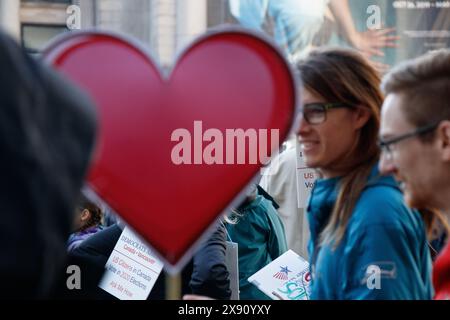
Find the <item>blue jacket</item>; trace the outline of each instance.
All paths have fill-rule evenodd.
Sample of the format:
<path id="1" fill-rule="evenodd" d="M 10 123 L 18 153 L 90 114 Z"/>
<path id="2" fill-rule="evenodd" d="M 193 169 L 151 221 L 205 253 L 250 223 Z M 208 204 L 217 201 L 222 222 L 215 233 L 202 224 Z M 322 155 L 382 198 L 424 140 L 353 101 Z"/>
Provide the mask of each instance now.
<path id="1" fill-rule="evenodd" d="M 307 211 L 311 234 L 309 249 L 312 276 L 311 299 L 431 299 L 433 294 L 431 279 L 431 260 L 423 222 L 418 212 L 410 210 L 404 203 L 402 193 L 392 177 L 380 177 L 376 167 L 372 171 L 367 184 L 361 195 L 349 220 L 345 234 L 339 246 L 335 249 L 330 245 L 325 245 L 321 248 L 318 247 L 320 233 L 326 225 L 337 197 L 339 178 L 317 180 L 311 195 Z"/>

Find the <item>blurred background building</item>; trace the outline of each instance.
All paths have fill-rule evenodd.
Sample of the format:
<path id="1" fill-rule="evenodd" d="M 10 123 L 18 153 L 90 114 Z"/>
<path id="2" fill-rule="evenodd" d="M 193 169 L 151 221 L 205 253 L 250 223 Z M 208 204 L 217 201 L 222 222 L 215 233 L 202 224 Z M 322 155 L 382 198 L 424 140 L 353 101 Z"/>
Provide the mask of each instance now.
<path id="1" fill-rule="evenodd" d="M 194 37 L 202 33 L 208 28 L 227 23 L 238 24 L 262 31 L 274 37 L 275 41 L 290 58 L 299 57 L 308 52 L 309 48 L 325 45 L 356 46 L 339 26 L 346 25 L 357 30 L 348 34 L 359 34 L 367 37 L 369 24 L 374 18 L 374 13 L 378 13 L 380 26 L 395 27 L 395 32 L 400 36 L 396 47 L 389 45 L 377 49 L 382 50 L 384 54 L 371 57 L 373 61 L 391 66 L 434 49 L 450 47 L 450 1 L 436 0 L 428 1 L 430 8 L 409 8 L 406 1 L 378 0 L 183 0 L 0 0 L 0 27 L 12 34 L 29 52 L 38 54 L 47 43 L 58 34 L 70 31 L 72 27 L 68 22 L 73 22 L 73 16 L 77 14 L 75 26 L 82 29 L 96 28 L 118 31 L 132 36 L 147 45 L 164 66 L 170 65 L 177 53 Z M 341 5 L 339 7 L 340 16 L 333 11 L 333 3 Z M 338 22 L 338 17 L 349 19 L 346 23 Z"/>
<path id="2" fill-rule="evenodd" d="M 68 21 L 73 22 L 74 18 L 79 20 L 78 26 L 82 29 L 96 28 L 117 31 L 133 36 L 151 48 L 162 64 L 167 65 L 171 63 L 176 53 L 194 37 L 204 32 L 207 28 L 231 21 L 227 0 L 84 0 L 0 0 L 0 28 L 11 34 L 31 53 L 39 53 L 51 39 L 62 33 L 71 31 L 68 26 Z M 71 6 L 77 5 L 79 9 L 79 16 L 71 17 L 78 14 Z"/>

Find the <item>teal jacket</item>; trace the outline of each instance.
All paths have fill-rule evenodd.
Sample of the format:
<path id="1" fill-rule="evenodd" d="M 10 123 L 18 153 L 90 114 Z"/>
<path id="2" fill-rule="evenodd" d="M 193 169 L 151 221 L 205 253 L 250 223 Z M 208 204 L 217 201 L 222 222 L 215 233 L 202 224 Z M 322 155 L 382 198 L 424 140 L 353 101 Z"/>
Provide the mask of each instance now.
<path id="1" fill-rule="evenodd" d="M 367 184 L 356 204 L 355 208 L 347 226 L 346 232 L 342 241 L 334 250 L 331 245 L 318 246 L 319 235 L 326 225 L 337 197 L 338 178 L 318 180 L 311 194 L 307 211 L 311 234 L 309 249 L 312 276 L 311 299 L 431 299 L 433 294 L 431 279 L 431 260 L 423 222 L 418 212 L 410 210 L 404 203 L 402 194 L 392 176 L 380 177 L 376 166 L 372 171 Z"/>
<path id="2" fill-rule="evenodd" d="M 253 299 L 261 299 L 265 300 L 270 299 L 255 286 L 247 281 L 249 277 L 271 262 L 279 256 L 288 250 L 283 225 L 271 201 L 267 200 L 262 195 L 257 195 L 255 199 L 246 206 L 240 208 L 239 212 L 242 214 L 238 219 L 237 224 L 227 224 L 227 230 L 232 241 L 238 243 L 239 288 L 240 290 L 240 299 L 246 300 Z"/>

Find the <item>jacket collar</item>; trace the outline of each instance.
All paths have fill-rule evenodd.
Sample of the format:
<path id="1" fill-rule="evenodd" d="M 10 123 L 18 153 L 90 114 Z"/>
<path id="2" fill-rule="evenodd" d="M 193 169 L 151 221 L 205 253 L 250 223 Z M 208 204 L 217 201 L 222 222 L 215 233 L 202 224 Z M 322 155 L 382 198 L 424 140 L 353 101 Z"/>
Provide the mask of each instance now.
<path id="1" fill-rule="evenodd" d="M 316 180 L 315 185 L 311 193 L 309 200 L 307 211 L 311 234 L 311 239 L 315 244 L 320 233 L 326 225 L 328 221 L 337 198 L 339 186 L 339 183 L 342 177 L 335 177 L 337 178 L 321 179 Z M 377 186 L 388 186 L 399 190 L 398 185 L 392 176 L 381 176 L 378 170 L 378 163 L 373 167 L 369 176 L 367 184 L 364 190 Z"/>

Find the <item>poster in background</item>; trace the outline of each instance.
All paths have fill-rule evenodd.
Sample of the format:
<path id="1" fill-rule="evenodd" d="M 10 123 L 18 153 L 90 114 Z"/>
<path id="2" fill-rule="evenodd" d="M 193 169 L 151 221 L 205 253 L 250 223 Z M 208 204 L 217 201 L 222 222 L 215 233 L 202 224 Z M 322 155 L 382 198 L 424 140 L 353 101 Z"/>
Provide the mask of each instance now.
<path id="1" fill-rule="evenodd" d="M 239 24 L 246 27 L 264 32 L 272 37 L 289 59 L 294 62 L 304 57 L 314 48 L 328 45 L 354 48 L 371 60 L 376 68 L 382 73 L 402 61 L 419 56 L 431 50 L 450 47 L 450 1 L 445 0 L 315 0 L 229 0 L 229 12 Z"/>

